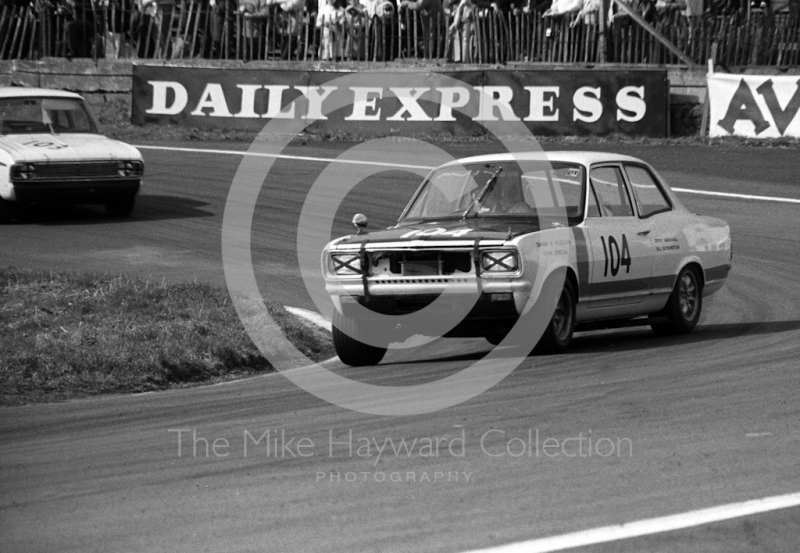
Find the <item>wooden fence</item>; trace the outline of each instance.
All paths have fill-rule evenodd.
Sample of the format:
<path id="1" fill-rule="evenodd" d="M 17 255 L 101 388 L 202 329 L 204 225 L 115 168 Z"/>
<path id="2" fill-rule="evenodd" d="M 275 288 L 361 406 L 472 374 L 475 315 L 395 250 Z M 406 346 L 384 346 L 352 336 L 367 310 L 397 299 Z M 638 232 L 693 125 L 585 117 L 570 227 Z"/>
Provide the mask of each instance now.
<path id="1" fill-rule="evenodd" d="M 573 16 L 543 18 L 541 13 L 470 11 L 455 21 L 450 17 L 432 20 L 408 9 L 371 19 L 364 13 L 343 14 L 331 24 L 323 25 L 323 19 L 308 13 L 294 15 L 275 9 L 253 18 L 236 10 L 233 1 L 222 0 L 212 9 L 206 1 L 184 0 L 148 14 L 111 8 L 96 9 L 83 19 L 62 15 L 45 4 L 41 10 L 6 6 L 0 10 L 0 59 L 38 59 L 44 57 L 143 58 L 169 59 L 192 58 L 252 60 L 304 60 L 389 61 L 397 59 L 444 60 L 454 62 L 497 64 L 511 62 L 599 63 L 604 59 L 609 62 L 656 65 L 682 62 L 651 34 L 626 16 L 616 18 L 602 33 L 596 22 L 573 21 Z M 759 12 L 748 15 L 688 17 L 674 11 L 655 20 L 653 27 L 696 63 L 704 65 L 716 43 L 716 63 L 724 65 L 768 65 L 783 66 L 800 64 L 800 16 L 785 14 L 768 16 Z"/>

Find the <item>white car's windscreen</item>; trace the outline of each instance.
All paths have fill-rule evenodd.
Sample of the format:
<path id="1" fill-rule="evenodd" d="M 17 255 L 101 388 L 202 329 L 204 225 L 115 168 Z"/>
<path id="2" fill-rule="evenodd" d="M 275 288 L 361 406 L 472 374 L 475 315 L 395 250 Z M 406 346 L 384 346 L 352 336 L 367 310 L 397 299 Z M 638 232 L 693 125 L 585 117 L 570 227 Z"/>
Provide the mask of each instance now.
<path id="1" fill-rule="evenodd" d="M 81 100 L 68 98 L 1 98 L 0 103 L 0 134 L 57 133 L 92 133 L 96 131 L 93 121 Z"/>
<path id="2" fill-rule="evenodd" d="M 463 167 L 445 167 L 434 172 L 426 182 L 406 212 L 404 219 L 426 219 L 448 217 L 481 216 L 537 216 L 565 210 L 570 220 L 582 217 L 585 182 L 583 168 L 575 164 L 557 162 L 547 165 L 528 167 L 524 175 L 516 163 L 508 161 L 467 165 Z"/>

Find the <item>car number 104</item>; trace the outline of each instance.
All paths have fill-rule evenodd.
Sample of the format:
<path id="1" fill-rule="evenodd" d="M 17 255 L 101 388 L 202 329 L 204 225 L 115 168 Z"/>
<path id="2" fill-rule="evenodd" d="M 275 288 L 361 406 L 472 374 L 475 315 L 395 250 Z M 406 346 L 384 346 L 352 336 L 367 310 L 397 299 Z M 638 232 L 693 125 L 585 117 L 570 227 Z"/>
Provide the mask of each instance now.
<path id="1" fill-rule="evenodd" d="M 630 272 L 631 260 L 630 250 L 626 236 L 623 233 L 621 241 L 622 243 L 620 251 L 620 245 L 614 236 L 600 237 L 603 249 L 605 261 L 604 266 L 604 277 L 607 276 L 610 268 L 612 276 L 617 276 L 621 266 L 626 266 L 626 274 Z"/>
<path id="2" fill-rule="evenodd" d="M 449 231 L 443 228 L 431 228 L 433 229 L 418 230 L 414 230 L 404 234 L 399 238 L 409 238 L 413 236 L 443 236 L 460 237 L 466 235 L 473 230 L 469 228 L 453 230 Z"/>

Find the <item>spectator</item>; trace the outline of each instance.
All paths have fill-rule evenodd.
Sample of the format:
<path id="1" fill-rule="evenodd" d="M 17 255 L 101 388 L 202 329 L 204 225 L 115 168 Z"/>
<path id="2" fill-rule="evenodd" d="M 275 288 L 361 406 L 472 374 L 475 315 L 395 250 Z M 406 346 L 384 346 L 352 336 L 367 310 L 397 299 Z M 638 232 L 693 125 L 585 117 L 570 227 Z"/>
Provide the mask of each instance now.
<path id="1" fill-rule="evenodd" d="M 511 0 L 474 0 L 478 24 L 483 24 L 484 36 L 489 39 L 482 41 L 479 62 L 502 63 L 506 61 L 509 32 L 505 18 L 505 14 L 511 10 L 512 4 Z"/>
<path id="2" fill-rule="evenodd" d="M 155 0 L 158 8 L 158 13 L 157 20 L 159 28 L 159 45 L 157 55 L 162 58 L 179 57 L 182 55 L 181 48 L 174 48 L 172 37 L 173 26 L 179 18 L 175 16 L 175 0 Z"/>
<path id="3" fill-rule="evenodd" d="M 93 53 L 93 44 L 96 34 L 96 15 L 93 0 L 67 0 L 59 6 L 59 14 L 65 16 L 66 21 L 65 30 L 67 41 L 67 59 L 91 57 Z"/>
<path id="4" fill-rule="evenodd" d="M 234 33 L 235 25 L 235 10 L 236 8 L 234 0 L 209 0 L 212 11 L 211 32 L 212 44 L 210 58 L 225 59 L 234 57 L 234 49 L 235 37 Z"/>
<path id="5" fill-rule="evenodd" d="M 335 6 L 335 0 L 326 0 L 320 5 L 315 26 L 321 30 L 319 59 L 324 60 L 335 60 L 341 57 L 342 51 L 341 44 L 342 26 L 344 19 L 344 15 L 343 10 Z"/>
<path id="6" fill-rule="evenodd" d="M 350 0 L 350 4 L 344 9 L 345 19 L 344 23 L 346 32 L 345 55 L 346 59 L 359 60 L 363 60 L 365 56 L 365 49 L 363 33 L 366 23 L 366 13 L 363 7 L 358 0 Z"/>
<path id="7" fill-rule="evenodd" d="M 475 29 L 475 6 L 471 0 L 461 0 L 455 9 L 451 24 L 448 30 L 448 42 L 450 46 L 451 53 L 449 57 L 452 61 L 470 63 L 473 61 L 473 45 Z"/>
<path id="8" fill-rule="evenodd" d="M 133 41 L 136 46 L 136 53 L 139 58 L 151 58 L 155 55 L 158 32 L 156 21 L 157 6 L 153 0 L 138 0 L 141 2 L 138 7 L 137 11 L 133 15 L 131 25 L 131 32 Z"/>
<path id="9" fill-rule="evenodd" d="M 394 43 L 397 9 L 396 3 L 392 0 L 366 0 L 365 6 L 365 10 L 368 21 L 369 34 L 372 38 L 372 51 L 373 59 L 381 61 L 390 61 L 394 59 L 394 55 L 395 47 Z"/>
<path id="10" fill-rule="evenodd" d="M 244 49 L 243 56 L 246 61 L 258 56 L 260 52 L 260 48 L 258 48 L 257 40 L 262 34 L 261 32 L 264 22 L 270 19 L 270 7 L 265 0 L 239 0 L 238 12 L 242 15 L 243 21 L 242 25 L 244 41 L 243 47 Z"/>
<path id="11" fill-rule="evenodd" d="M 304 20 L 305 0 L 264 0 L 267 7 L 278 6 L 282 12 L 284 25 L 282 27 L 282 32 L 284 36 L 284 40 L 282 46 L 282 58 L 287 60 L 293 57 L 300 58 L 297 54 L 297 49 L 299 41 L 304 25 Z"/>
<path id="12" fill-rule="evenodd" d="M 400 0 L 400 10 L 405 9 L 411 12 L 417 12 L 420 14 L 421 34 L 419 37 L 422 55 L 427 58 L 432 58 L 439 57 L 438 53 L 439 47 L 439 30 L 441 26 L 446 24 L 446 20 L 442 0 Z M 409 23 L 413 25 L 413 20 L 406 19 Z M 408 55 L 414 55 L 410 51 Z"/>
<path id="13" fill-rule="evenodd" d="M 131 19 L 134 8 L 131 0 L 99 0 L 99 5 L 102 11 L 105 43 L 105 58 L 115 58 L 128 57 L 127 47 L 131 32 Z"/>

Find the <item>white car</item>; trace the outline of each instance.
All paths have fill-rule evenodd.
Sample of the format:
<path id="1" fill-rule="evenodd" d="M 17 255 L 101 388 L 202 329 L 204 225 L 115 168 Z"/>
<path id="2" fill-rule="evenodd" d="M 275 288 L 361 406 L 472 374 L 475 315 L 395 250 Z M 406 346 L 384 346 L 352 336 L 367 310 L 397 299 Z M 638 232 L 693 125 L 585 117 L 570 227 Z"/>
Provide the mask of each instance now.
<path id="1" fill-rule="evenodd" d="M 568 347 L 575 331 L 648 324 L 659 334 L 690 333 L 700 318 L 703 298 L 721 289 L 732 265 L 730 229 L 723 220 L 691 214 L 649 164 L 629 156 L 592 152 L 548 152 L 545 158 L 541 153 L 489 155 L 462 159 L 437 168 L 425 179 L 393 228 L 366 233 L 366 218 L 359 213 L 353 220 L 360 232 L 331 241 L 322 253 L 322 270 L 334 307 L 332 336 L 341 361 L 355 366 L 379 363 L 390 343 L 402 342 L 411 336 L 483 337 L 494 343 L 534 345 L 537 337 L 539 349 L 556 353 Z"/>
<path id="2" fill-rule="evenodd" d="M 132 211 L 144 171 L 143 157 L 135 147 L 102 136 L 81 95 L 62 91 L 34 88 L 1 87 L 0 92 L 0 223 L 8 222 L 13 216 L 18 206 L 30 203 L 102 203 L 111 216 L 128 216 Z"/>

